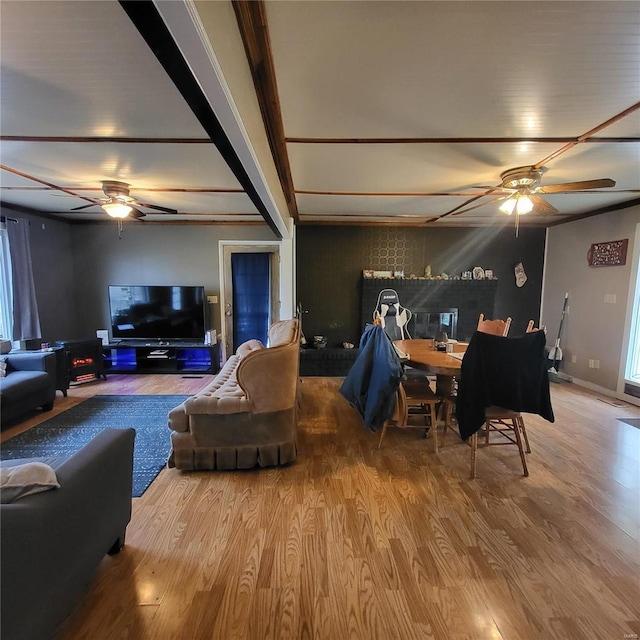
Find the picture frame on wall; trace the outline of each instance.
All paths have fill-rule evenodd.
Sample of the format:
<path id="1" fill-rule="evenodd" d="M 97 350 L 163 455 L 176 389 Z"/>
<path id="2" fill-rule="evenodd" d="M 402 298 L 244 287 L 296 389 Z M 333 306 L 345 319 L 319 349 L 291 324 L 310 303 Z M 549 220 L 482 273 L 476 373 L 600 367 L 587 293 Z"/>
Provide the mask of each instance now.
<path id="1" fill-rule="evenodd" d="M 587 253 L 587 262 L 590 267 L 619 266 L 626 265 L 626 261 L 628 246 L 628 239 L 596 243 L 591 245 Z"/>

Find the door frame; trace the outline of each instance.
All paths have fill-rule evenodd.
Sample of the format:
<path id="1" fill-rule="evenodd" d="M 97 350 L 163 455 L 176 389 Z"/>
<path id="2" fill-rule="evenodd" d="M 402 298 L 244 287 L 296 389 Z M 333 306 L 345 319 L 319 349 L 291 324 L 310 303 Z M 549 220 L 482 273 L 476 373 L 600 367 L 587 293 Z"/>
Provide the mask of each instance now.
<path id="1" fill-rule="evenodd" d="M 231 254 L 236 253 L 271 253 L 271 294 L 270 323 L 280 320 L 281 312 L 280 287 L 280 241 L 226 241 L 220 240 L 219 245 L 220 302 L 220 322 L 222 338 L 221 348 L 224 362 L 233 352 L 233 315 L 227 315 L 227 305 L 232 305 Z"/>

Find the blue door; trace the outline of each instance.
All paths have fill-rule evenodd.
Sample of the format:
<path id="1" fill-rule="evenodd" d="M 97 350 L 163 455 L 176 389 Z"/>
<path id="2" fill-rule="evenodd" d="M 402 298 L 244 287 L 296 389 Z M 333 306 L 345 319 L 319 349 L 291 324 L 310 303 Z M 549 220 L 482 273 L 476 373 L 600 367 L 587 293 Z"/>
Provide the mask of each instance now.
<path id="1" fill-rule="evenodd" d="M 257 339 L 266 345 L 270 323 L 271 305 L 270 293 L 271 289 L 271 253 L 253 253 L 239 252 L 231 255 L 232 288 L 233 294 L 233 352 L 244 342 L 251 339 Z"/>

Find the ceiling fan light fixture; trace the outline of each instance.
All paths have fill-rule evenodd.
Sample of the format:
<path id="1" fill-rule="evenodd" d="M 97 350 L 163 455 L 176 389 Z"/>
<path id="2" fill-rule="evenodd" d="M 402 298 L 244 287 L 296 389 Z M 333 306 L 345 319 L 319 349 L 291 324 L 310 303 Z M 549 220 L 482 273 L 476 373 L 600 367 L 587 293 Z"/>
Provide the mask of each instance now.
<path id="1" fill-rule="evenodd" d="M 517 196 L 516 211 L 517 215 L 523 215 L 528 213 L 532 211 L 533 207 L 533 203 L 527 194 Z"/>
<path id="2" fill-rule="evenodd" d="M 515 193 L 505 200 L 499 208 L 499 210 L 508 215 L 512 215 L 515 209 L 516 215 L 524 215 L 532 211 L 533 207 L 533 202 L 527 193 Z"/>
<path id="3" fill-rule="evenodd" d="M 516 197 L 512 195 L 507 199 L 500 205 L 499 210 L 508 215 L 512 214 L 516 206 Z"/>
<path id="4" fill-rule="evenodd" d="M 103 203 L 101 206 L 107 213 L 110 216 L 117 219 L 122 219 L 127 217 L 132 211 L 132 207 L 124 203 L 117 201 L 110 201 L 112 202 Z"/>

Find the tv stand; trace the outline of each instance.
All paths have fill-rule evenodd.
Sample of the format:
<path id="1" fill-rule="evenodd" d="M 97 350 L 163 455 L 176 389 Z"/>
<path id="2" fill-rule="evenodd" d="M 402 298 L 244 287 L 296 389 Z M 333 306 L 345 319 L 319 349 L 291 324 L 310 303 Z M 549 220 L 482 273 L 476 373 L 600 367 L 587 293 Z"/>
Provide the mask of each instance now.
<path id="1" fill-rule="evenodd" d="M 219 369 L 219 345 L 206 345 L 202 343 L 157 341 L 151 342 L 132 342 L 122 341 L 103 346 L 105 369 L 111 373 L 176 373 L 180 374 L 191 373 L 217 373 Z"/>

